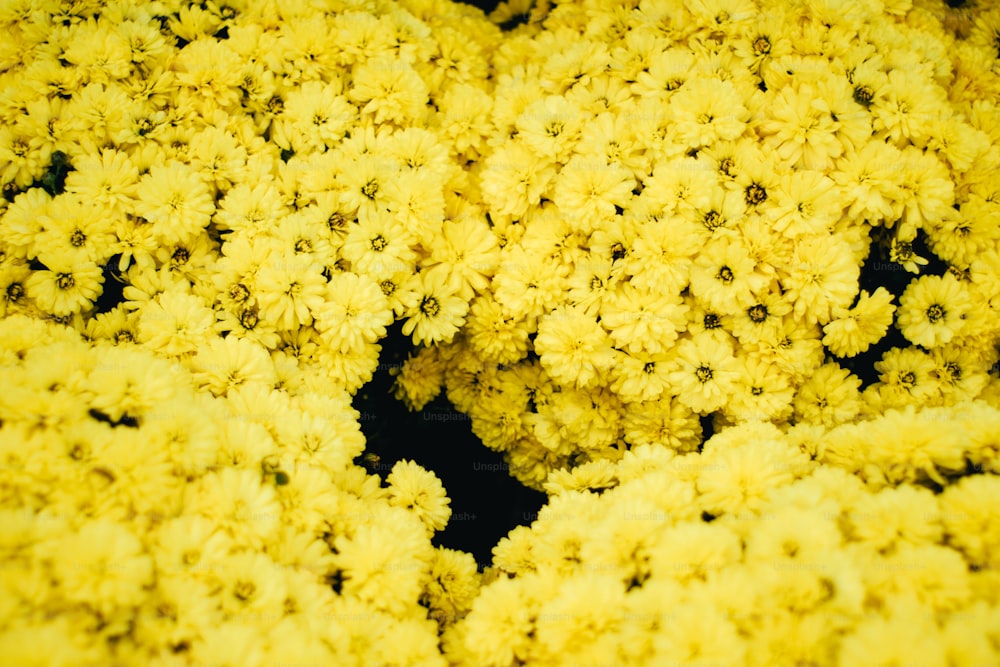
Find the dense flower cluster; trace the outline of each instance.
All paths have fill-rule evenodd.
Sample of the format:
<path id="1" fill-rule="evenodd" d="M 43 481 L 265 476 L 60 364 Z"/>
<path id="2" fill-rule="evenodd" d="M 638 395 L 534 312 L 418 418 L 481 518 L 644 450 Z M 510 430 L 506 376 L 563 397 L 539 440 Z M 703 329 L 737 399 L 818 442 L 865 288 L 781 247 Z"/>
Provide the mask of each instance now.
<path id="1" fill-rule="evenodd" d="M 459 664 L 492 665 L 702 665 L 985 665 L 995 663 L 1000 645 L 1000 479 L 996 475 L 968 477 L 939 494 L 907 484 L 876 489 L 837 466 L 817 464 L 799 447 L 800 433 L 786 434 L 770 423 L 737 425 L 706 441 L 703 453 L 678 454 L 654 444 L 633 448 L 616 463 L 601 461 L 581 465 L 572 473 L 554 473 L 546 486 L 551 498 L 532 526 L 517 528 L 494 549 L 495 579 L 484 586 L 469 615 L 446 633 L 447 645 Z M 997 433 L 1000 410 L 976 405 Z M 939 431 L 967 427 L 960 418 L 943 418 Z"/>
<path id="2" fill-rule="evenodd" d="M 9 1 L 0 8 L 0 652 L 12 664 L 448 665 L 579 664 L 995 664 L 1000 656 L 1000 378 L 1000 9 L 952 9 L 934 0 L 680 0 L 509 2 L 490 17 L 447 0 Z M 550 495 L 537 521 L 502 539 L 484 576 L 471 555 L 431 544 L 452 513 L 446 491 L 434 473 L 402 460 L 381 480 L 356 463 L 366 447 L 352 397 L 375 373 L 387 328 L 398 322 L 415 349 L 396 375 L 396 396 L 417 411 L 444 391 L 487 447 L 503 452 L 515 478 Z M 860 358 L 872 357 L 872 382 L 855 372 Z"/>
<path id="3" fill-rule="evenodd" d="M 909 406 L 948 406 L 994 392 L 987 370 L 1000 359 L 1000 179 L 1000 95 L 995 60 L 995 11 L 980 18 L 964 42 L 943 27 L 942 9 L 928 3 L 706 1 L 645 3 L 618 13 L 602 2 L 558 3 L 503 42 L 494 57 L 496 86 L 486 153 L 473 172 L 503 245 L 489 291 L 473 298 L 464 328 L 450 346 L 422 349 L 400 375 L 400 394 L 417 407 L 434 395 L 437 380 L 486 445 L 505 454 L 514 475 L 539 489 L 550 472 L 594 460 L 616 461 L 628 447 L 659 442 L 684 453 L 699 448 L 706 417 L 716 429 L 750 420 L 832 427 Z M 848 360 L 872 349 L 878 381 L 864 388 Z M 877 282 L 892 270 L 916 274 L 899 294 Z M 928 273 L 919 249 L 935 254 L 935 273 Z M 892 332 L 905 337 L 900 346 L 878 344 Z"/>
<path id="4" fill-rule="evenodd" d="M 387 478 L 388 488 L 352 461 L 365 447 L 349 394 L 315 372 L 311 381 L 281 384 L 276 363 L 263 351 L 240 337 L 219 338 L 185 366 L 133 345 L 89 344 L 67 327 L 16 315 L 0 320 L 3 395 L 0 399 L 0 499 L 3 614 L 0 618 L 0 654 L 13 665 L 134 664 L 166 664 L 180 653 L 192 664 L 272 665 L 276 660 L 315 664 L 446 664 L 437 647 L 439 625 L 451 624 L 468 605 L 479 587 L 476 563 L 470 555 L 432 546 L 429 537 L 446 523 L 451 513 L 438 478 L 409 462 L 398 462 Z M 241 383 L 218 390 L 220 372 L 241 372 Z"/>

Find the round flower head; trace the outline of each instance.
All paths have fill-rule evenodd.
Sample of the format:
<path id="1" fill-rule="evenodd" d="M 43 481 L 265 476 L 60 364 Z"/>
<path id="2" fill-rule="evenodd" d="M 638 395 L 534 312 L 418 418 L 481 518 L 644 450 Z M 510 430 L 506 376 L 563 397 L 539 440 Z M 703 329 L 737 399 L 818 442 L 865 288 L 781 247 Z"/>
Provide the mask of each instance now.
<path id="1" fill-rule="evenodd" d="M 154 236 L 160 243 L 169 245 L 189 241 L 208 224 L 215 210 L 214 202 L 211 190 L 199 173 L 183 163 L 175 163 L 167 165 L 155 165 L 149 173 L 140 180 L 136 190 L 135 213 L 153 224 Z"/>
<path id="2" fill-rule="evenodd" d="M 896 307 L 892 303 L 892 294 L 883 287 L 879 287 L 871 294 L 865 290 L 861 290 L 856 304 L 849 308 L 838 308 L 833 310 L 833 319 L 823 327 L 824 336 L 822 342 L 833 355 L 840 357 L 852 357 L 865 351 L 884 336 L 891 324 Z"/>
<path id="3" fill-rule="evenodd" d="M 419 411 L 440 394 L 444 379 L 446 362 L 439 353 L 440 348 L 436 346 L 420 347 L 416 354 L 411 354 L 399 368 L 390 369 L 390 373 L 395 376 L 394 387 L 394 394 L 396 398 L 403 401 L 411 411 Z"/>
<path id="4" fill-rule="evenodd" d="M 389 501 L 392 505 L 406 509 L 412 512 L 423 522 L 429 534 L 444 529 L 451 515 L 450 502 L 438 477 L 412 461 L 403 460 L 396 463 L 386 479 L 389 486 Z"/>
<path id="5" fill-rule="evenodd" d="M 724 405 L 738 380 L 738 371 L 736 367 L 732 347 L 727 343 L 710 335 L 706 334 L 684 340 L 677 346 L 673 361 L 674 370 L 670 373 L 670 381 L 679 401 L 698 413 L 705 414 L 715 411 Z"/>
<path id="6" fill-rule="evenodd" d="M 91 261 L 81 258 L 74 259 L 70 257 L 49 258 L 48 270 L 33 271 L 24 283 L 24 290 L 40 309 L 58 317 L 63 317 L 89 308 L 101 293 L 104 277 L 101 268 Z"/>
<path id="7" fill-rule="evenodd" d="M 469 303 L 456 295 L 455 291 L 446 281 L 446 277 L 440 272 L 425 271 L 411 277 L 409 281 L 411 291 L 405 304 L 405 321 L 402 328 L 403 335 L 412 335 L 414 342 L 427 345 L 437 342 L 450 342 L 464 322 L 469 308 Z"/>
<path id="8" fill-rule="evenodd" d="M 913 343 L 928 348 L 935 347 L 948 342 L 963 330 L 966 317 L 973 306 L 967 288 L 950 273 L 943 276 L 922 276 L 910 282 L 900 298 L 900 305 L 897 314 L 897 325 L 904 336 Z"/>
<path id="9" fill-rule="evenodd" d="M 393 314 L 386 297 L 377 283 L 366 275 L 344 272 L 332 276 L 326 286 L 323 303 L 315 312 L 315 325 L 324 343 L 334 351 L 345 352 L 373 343 L 385 336 L 386 328 L 393 321 Z"/>
<path id="10" fill-rule="evenodd" d="M 601 381 L 611 366 L 613 359 L 609 337 L 600 325 L 592 318 L 576 307 L 564 306 L 538 319 L 538 332 L 534 345 L 542 366 L 553 379 L 562 384 L 584 388 L 594 386 Z"/>

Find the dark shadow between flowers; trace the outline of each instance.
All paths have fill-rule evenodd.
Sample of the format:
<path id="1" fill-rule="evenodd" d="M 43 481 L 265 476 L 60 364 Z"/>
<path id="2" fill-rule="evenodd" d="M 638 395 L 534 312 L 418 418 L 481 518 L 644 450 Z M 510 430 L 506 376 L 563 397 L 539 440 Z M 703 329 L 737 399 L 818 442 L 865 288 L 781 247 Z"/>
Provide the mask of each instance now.
<path id="1" fill-rule="evenodd" d="M 353 405 L 360 414 L 359 421 L 367 442 L 365 455 L 358 460 L 384 480 L 396 462 L 405 459 L 414 461 L 440 478 L 451 501 L 452 515 L 446 528 L 435 535 L 433 545 L 470 552 L 476 558 L 480 571 L 491 563 L 493 546 L 514 527 L 531 523 L 546 500 L 545 494 L 525 487 L 508 474 L 507 465 L 500 454 L 489 449 L 472 433 L 469 418 L 455 410 L 443 393 L 419 412 L 411 412 L 392 395 L 392 369 L 400 367 L 413 347 L 411 340 L 401 334 L 401 323 L 395 323 L 381 342 L 382 348 L 379 365 L 371 381 L 357 392 Z"/>

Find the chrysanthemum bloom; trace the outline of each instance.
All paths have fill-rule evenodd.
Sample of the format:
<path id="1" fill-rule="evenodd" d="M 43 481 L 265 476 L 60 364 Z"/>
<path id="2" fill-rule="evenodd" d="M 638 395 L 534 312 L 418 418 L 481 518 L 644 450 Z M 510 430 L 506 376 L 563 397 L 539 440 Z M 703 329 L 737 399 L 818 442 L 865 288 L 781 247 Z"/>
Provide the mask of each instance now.
<path id="1" fill-rule="evenodd" d="M 948 487 L 941 496 L 941 518 L 949 542 L 964 554 L 971 564 L 985 569 L 994 567 L 1000 560 L 1000 531 L 996 530 L 1000 522 L 1000 506 L 995 501 L 1000 493 L 1000 488 L 994 475 L 975 475 L 961 479 L 956 485 Z"/>
<path id="2" fill-rule="evenodd" d="M 665 293 L 680 293 L 689 280 L 693 257 L 700 253 L 701 243 L 697 228 L 689 221 L 677 216 L 671 216 L 660 219 L 650 220 L 638 226 L 637 234 L 630 252 L 624 261 L 623 271 L 632 275 L 630 281 L 636 288 L 661 290 Z M 630 212 L 639 216 L 640 212 L 634 206 Z"/>
<path id="3" fill-rule="evenodd" d="M 153 224 L 153 235 L 162 245 L 187 242 L 208 224 L 215 210 L 215 206 L 211 190 L 199 173 L 183 163 L 156 165 L 139 182 L 136 191 L 135 213 Z"/>
<path id="4" fill-rule="evenodd" d="M 562 384 L 584 388 L 595 386 L 602 380 L 613 362 L 610 338 L 598 322 L 575 307 L 564 306 L 539 319 L 538 333 L 534 343 L 534 348 L 540 359 L 542 366 L 553 379 Z"/>
<path id="5" fill-rule="evenodd" d="M 768 107 L 768 116 L 757 122 L 756 128 L 766 144 L 774 149 L 777 154 L 786 164 L 812 170 L 823 170 L 831 168 L 834 160 L 842 155 L 844 148 L 836 137 L 837 125 L 830 112 L 828 103 L 819 96 L 816 82 L 808 81 L 795 86 L 782 87 L 774 96 Z"/>
<path id="6" fill-rule="evenodd" d="M 807 234 L 827 234 L 830 227 L 840 218 L 841 212 L 840 187 L 830 178 L 821 172 L 809 170 L 783 172 L 776 187 L 769 191 L 769 201 L 773 201 L 773 205 L 765 213 L 767 219 L 772 221 L 773 228 L 789 238 L 794 238 Z"/>
<path id="7" fill-rule="evenodd" d="M 834 362 L 830 362 L 820 367 L 799 389 L 794 401 L 796 420 L 820 423 L 829 426 L 846 422 L 854 418 L 860 410 L 860 379 Z"/>
<path id="8" fill-rule="evenodd" d="M 276 379 L 273 363 L 266 349 L 246 339 L 231 336 L 225 338 L 213 339 L 190 360 L 190 367 L 198 385 L 209 390 L 215 396 L 225 395 L 229 389 L 247 382 L 260 382 L 271 385 Z"/>
<path id="9" fill-rule="evenodd" d="M 488 292 L 472 301 L 465 328 L 466 339 L 470 347 L 481 357 L 493 360 L 501 364 L 509 364 L 519 361 L 527 355 L 529 331 L 525 322 L 495 300 L 491 293 Z"/>
<path id="10" fill-rule="evenodd" d="M 171 289 L 142 305 L 138 328 L 138 340 L 155 350 L 173 356 L 194 352 L 214 334 L 215 314 L 202 299 L 175 289 Z"/>
<path id="11" fill-rule="evenodd" d="M 561 211 L 570 221 L 573 228 L 587 233 L 596 228 L 600 222 L 612 219 L 617 208 L 624 208 L 631 198 L 635 183 L 632 172 L 616 164 L 609 165 L 584 156 L 574 156 L 560 171 L 554 187 L 553 199 Z"/>
<path id="12" fill-rule="evenodd" d="M 850 308 L 837 308 L 832 311 L 833 319 L 823 327 L 824 336 L 822 342 L 833 355 L 841 357 L 852 357 L 867 350 L 871 345 L 881 340 L 891 325 L 896 307 L 891 302 L 893 297 L 884 287 L 880 287 L 870 294 L 865 290 L 861 290 L 856 304 Z"/>
<path id="13" fill-rule="evenodd" d="M 509 252 L 502 252 L 497 272 L 494 276 L 492 285 L 494 297 L 498 303 L 509 311 L 527 319 L 531 320 L 549 311 L 558 305 L 563 288 L 565 268 L 554 261 L 526 252 L 518 246 L 514 246 Z"/>
<path id="14" fill-rule="evenodd" d="M 715 411 L 724 405 L 738 380 L 738 374 L 731 346 L 709 335 L 702 335 L 684 340 L 678 344 L 672 364 L 674 368 L 670 375 L 670 380 L 679 401 L 698 413 L 705 414 Z"/>
<path id="15" fill-rule="evenodd" d="M 901 545 L 915 546 L 937 544 L 942 538 L 941 514 L 937 498 L 928 489 L 906 486 L 895 488 L 885 488 L 876 493 L 864 496 L 845 513 L 851 539 L 882 553 L 889 553 Z"/>
<path id="16" fill-rule="evenodd" d="M 135 194 L 138 180 L 138 171 L 126 152 L 105 148 L 99 155 L 87 154 L 77 159 L 74 164 L 74 170 L 67 174 L 65 186 L 66 192 L 75 194 L 83 201 L 89 202 L 103 207 L 113 214 L 121 214 L 129 207 Z"/>
<path id="17" fill-rule="evenodd" d="M 478 216 L 445 220 L 440 235 L 435 238 L 429 259 L 425 260 L 425 264 L 434 268 L 439 266 L 448 273 L 448 282 L 452 284 L 461 298 L 471 300 L 475 294 L 483 293 L 486 289 L 499 261 L 499 249 L 496 237 L 491 231 L 483 218 Z"/>
<path id="18" fill-rule="evenodd" d="M 758 355 L 740 355 L 740 379 L 737 383 L 730 403 L 723 406 L 723 411 L 726 416 L 738 422 L 748 420 L 773 421 L 782 420 L 789 415 L 795 391 L 788 375 Z"/>
<path id="19" fill-rule="evenodd" d="M 325 287 L 323 303 L 314 312 L 316 328 L 325 344 L 335 351 L 346 352 L 374 342 L 385 336 L 386 328 L 394 319 L 387 299 L 378 284 L 369 277 L 349 272 L 344 272 L 331 277 Z"/>
<path id="20" fill-rule="evenodd" d="M 537 204 L 544 193 L 548 190 L 550 182 L 557 174 L 554 162 L 540 159 L 522 140 L 516 138 L 494 151 L 486 158 L 479 173 L 483 198 L 490 208 L 491 213 L 501 216 L 509 215 L 515 218 L 522 216 L 527 212 L 528 208 Z"/>
<path id="21" fill-rule="evenodd" d="M 424 524 L 407 510 L 382 504 L 371 503 L 363 507 L 371 510 L 356 519 L 350 534 L 338 534 L 335 539 L 336 554 L 335 565 L 342 573 L 342 596 L 356 598 L 381 611 L 400 615 L 413 613 L 418 606 L 417 600 L 428 574 L 433 553 Z"/>
<path id="22" fill-rule="evenodd" d="M 67 602 L 88 605 L 98 614 L 110 617 L 121 609 L 139 603 L 145 594 L 144 587 L 153 581 L 153 562 L 138 536 L 128 527 L 109 519 L 92 519 L 60 540 L 53 555 L 53 572 L 61 594 Z"/>
<path id="23" fill-rule="evenodd" d="M 857 293 L 860 271 L 850 247 L 847 242 L 837 237 L 811 237 L 807 239 L 800 239 L 795 248 L 791 263 L 781 281 L 789 300 L 794 304 L 793 311 L 796 317 L 810 323 L 816 322 L 822 325 L 830 321 L 833 312 L 849 305 Z"/>
<path id="24" fill-rule="evenodd" d="M 419 518 L 426 528 L 429 535 L 441 530 L 446 526 L 451 515 L 450 501 L 447 496 L 445 490 L 437 476 L 411 461 L 403 460 L 396 463 L 386 479 L 389 486 L 389 504 L 412 512 Z"/>
<path id="25" fill-rule="evenodd" d="M 255 185 L 239 184 L 229 190 L 220 203 L 213 220 L 221 229 L 240 232 L 250 237 L 263 233 L 284 216 L 286 211 L 282 203 L 280 194 L 271 182 L 263 181 Z"/>
<path id="26" fill-rule="evenodd" d="M 407 298 L 405 315 L 406 319 L 401 330 L 404 335 L 412 335 L 415 343 L 430 344 L 436 342 L 450 342 L 464 322 L 469 308 L 468 302 L 457 296 L 454 289 L 446 283 L 442 273 L 426 271 L 412 276 L 410 280 L 412 292 Z"/>
<path id="27" fill-rule="evenodd" d="M 305 257 L 288 256 L 272 253 L 257 275 L 255 294 L 260 310 L 260 316 L 280 330 L 291 330 L 298 326 L 312 324 L 314 313 L 322 307 L 326 292 L 326 283 L 322 273 L 322 267 Z"/>
<path id="28" fill-rule="evenodd" d="M 518 135 L 532 152 L 545 161 L 565 162 L 571 153 L 583 125 L 584 117 L 582 112 L 562 95 L 550 95 L 530 103 L 518 117 L 515 125 Z"/>
<path id="29" fill-rule="evenodd" d="M 341 85 L 316 81 L 309 81 L 288 93 L 282 113 L 271 126 L 273 141 L 282 148 L 297 153 L 306 153 L 310 151 L 323 151 L 336 145 L 357 117 L 358 111 L 341 93 Z"/>
<path id="30" fill-rule="evenodd" d="M 49 257 L 48 269 L 33 271 L 24 284 L 26 295 L 33 299 L 40 309 L 59 318 L 89 308 L 102 292 L 104 279 L 101 268 L 93 262 L 82 258 L 74 259 L 70 257 Z"/>
<path id="31" fill-rule="evenodd" d="M 438 621 L 443 626 L 452 625 L 468 612 L 480 590 L 480 580 L 475 559 L 471 554 L 438 546 L 435 550 L 435 556 L 431 566 L 430 579 L 426 587 L 426 594 L 431 609 L 430 616 Z"/>
<path id="32" fill-rule="evenodd" d="M 902 333 L 910 342 L 928 348 L 935 347 L 948 342 L 963 330 L 966 317 L 973 306 L 966 287 L 955 278 L 951 273 L 941 276 L 922 276 L 911 281 L 900 298 L 900 304 L 897 314 L 897 325 Z"/>
<path id="33" fill-rule="evenodd" d="M 700 225 L 702 221 L 694 212 L 698 210 L 706 210 L 711 207 L 713 194 L 717 194 L 720 184 L 720 178 L 706 163 L 687 157 L 658 162 L 651 175 L 643 179 L 643 189 L 637 201 L 643 203 L 643 210 L 656 213 L 660 219 L 672 214 L 679 214 L 690 218 Z"/>
<path id="34" fill-rule="evenodd" d="M 349 99 L 360 106 L 362 115 L 372 118 L 376 124 L 391 123 L 401 126 L 411 125 L 420 118 L 426 105 L 429 92 L 425 82 L 410 65 L 400 58 L 371 58 L 353 68 L 351 84 L 347 93 Z"/>
<path id="35" fill-rule="evenodd" d="M 691 79 L 670 98 L 669 112 L 677 124 L 678 140 L 694 148 L 710 145 L 720 141 L 736 140 L 745 130 L 750 116 L 736 87 L 731 82 L 699 77 Z"/>
<path id="36" fill-rule="evenodd" d="M 721 438 L 709 440 L 711 447 L 706 443 L 706 451 L 709 455 L 699 460 L 695 470 L 698 491 L 701 495 L 701 506 L 712 515 L 759 511 L 767 497 L 778 487 L 789 483 L 806 474 L 810 468 L 808 456 L 786 441 L 768 435 L 775 432 L 765 430 L 743 444 L 739 434 L 753 433 L 761 427 L 759 422 L 748 422 L 744 425 L 733 427 L 724 432 L 737 440 L 726 442 Z"/>
<path id="37" fill-rule="evenodd" d="M 692 451 L 700 445 L 702 433 L 701 425 L 696 414 L 682 402 L 668 396 L 661 396 L 659 400 L 628 404 L 622 424 L 624 438 L 633 448 L 648 445 L 665 446 L 681 452 Z"/>
<path id="38" fill-rule="evenodd" d="M 883 353 L 881 361 L 875 363 L 875 369 L 879 374 L 879 382 L 876 387 L 885 408 L 900 408 L 908 404 L 916 406 L 927 405 L 937 397 L 939 386 L 937 380 L 933 375 L 934 363 L 927 353 L 919 348 L 909 347 L 904 349 L 891 348 Z"/>
<path id="39" fill-rule="evenodd" d="M 348 261 L 353 272 L 368 275 L 378 280 L 384 279 L 401 272 L 411 272 L 417 254 L 413 247 L 416 240 L 399 218 L 386 211 L 361 214 L 357 223 L 349 226 L 341 251 L 342 257 Z"/>
<path id="40" fill-rule="evenodd" d="M 690 272 L 690 288 L 693 295 L 709 310 L 721 314 L 733 314 L 754 304 L 754 293 L 763 292 L 767 285 L 767 277 L 756 270 L 756 264 L 747 252 L 743 244 L 731 239 L 719 239 L 710 242 L 702 248 L 695 258 Z"/>

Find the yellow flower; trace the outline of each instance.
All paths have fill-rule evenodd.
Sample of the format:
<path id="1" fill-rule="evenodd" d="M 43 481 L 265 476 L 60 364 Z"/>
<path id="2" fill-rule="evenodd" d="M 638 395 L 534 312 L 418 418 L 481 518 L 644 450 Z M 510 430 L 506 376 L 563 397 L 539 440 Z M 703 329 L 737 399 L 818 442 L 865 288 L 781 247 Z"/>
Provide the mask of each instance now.
<path id="1" fill-rule="evenodd" d="M 632 197 L 635 181 L 630 171 L 616 164 L 609 165 L 589 157 L 575 155 L 560 170 L 553 189 L 553 200 L 570 222 L 572 227 L 586 233 L 598 227 L 601 222 L 610 220 L 614 217 L 616 208 L 624 208 Z"/>
<path id="2" fill-rule="evenodd" d="M 673 362 L 674 369 L 670 375 L 670 381 L 678 400 L 698 413 L 705 414 L 713 412 L 724 405 L 733 391 L 738 380 L 738 373 L 732 348 L 729 344 L 707 334 L 702 334 L 682 341 L 677 345 Z"/>
<path id="3" fill-rule="evenodd" d="M 153 224 L 153 235 L 160 244 L 170 244 L 188 242 L 201 230 L 207 226 L 215 210 L 213 195 L 204 179 L 190 167 L 181 162 L 154 166 L 139 182 L 136 191 L 135 213 Z"/>
<path id="4" fill-rule="evenodd" d="M 400 58 L 382 58 L 371 56 L 353 68 L 351 85 L 347 93 L 349 99 L 360 107 L 362 116 L 368 116 L 377 124 L 390 123 L 400 126 L 407 126 L 419 121 L 425 109 L 429 94 L 427 85 L 410 65 Z"/>
<path id="5" fill-rule="evenodd" d="M 322 267 L 304 255 L 300 256 L 295 255 L 289 256 L 274 252 L 257 273 L 255 294 L 260 310 L 260 317 L 280 330 L 290 330 L 302 325 L 312 324 L 314 314 L 323 304 L 327 285 L 322 274 Z"/>
<path id="6" fill-rule="evenodd" d="M 929 349 L 947 343 L 962 331 L 967 316 L 973 305 L 967 288 L 949 273 L 942 276 L 922 276 L 911 281 L 900 298 L 900 304 L 897 314 L 897 325 L 902 333 L 910 342 Z"/>
<path id="7" fill-rule="evenodd" d="M 403 401 L 410 411 L 419 411 L 440 394 L 444 381 L 446 366 L 446 360 L 441 357 L 439 346 L 420 347 L 416 353 L 409 355 L 400 367 L 390 369 L 390 373 L 395 377 L 393 389 L 395 398 Z"/>
<path id="8" fill-rule="evenodd" d="M 171 356 L 178 356 L 195 352 L 214 335 L 215 314 L 202 298 L 174 289 L 169 289 L 142 306 L 138 324 L 138 341 L 161 353 Z"/>
<path id="9" fill-rule="evenodd" d="M 378 280 L 382 280 L 403 272 L 411 273 L 417 256 L 414 247 L 415 239 L 407 227 L 397 216 L 383 211 L 359 216 L 357 224 L 350 225 L 341 250 L 342 256 L 348 261 L 353 272 L 367 275 Z"/>
<path id="10" fill-rule="evenodd" d="M 280 527 L 281 508 L 272 485 L 262 482 L 259 464 L 256 469 L 226 468 L 204 475 L 184 496 L 184 513 L 199 514 L 213 521 L 232 538 L 237 547 L 259 548 L 275 534 Z"/>
<path id="11" fill-rule="evenodd" d="M 332 276 L 326 286 L 322 305 L 315 312 L 316 328 L 325 344 L 335 351 L 345 352 L 377 341 L 385 336 L 387 327 L 394 319 L 387 299 L 377 283 L 365 275 L 345 272 Z"/>
<path id="12" fill-rule="evenodd" d="M 600 311 L 600 324 L 607 330 L 616 347 L 631 353 L 644 352 L 655 354 L 662 352 L 674 342 L 686 326 L 687 307 L 678 295 L 649 290 L 640 290 L 625 282 L 603 301 Z"/>
<path id="13" fill-rule="evenodd" d="M 867 350 L 870 346 L 882 339 L 891 324 L 896 307 L 892 303 L 892 295 L 883 287 L 878 287 L 872 295 L 862 289 L 855 305 L 849 308 L 834 308 L 833 319 L 823 327 L 824 334 L 822 342 L 833 355 L 840 357 L 852 357 Z"/>
<path id="14" fill-rule="evenodd" d="M 830 426 L 846 422 L 855 418 L 861 409 L 859 388 L 861 380 L 834 362 L 829 362 L 818 368 L 799 389 L 794 400 L 795 416 L 797 420 L 819 423 Z"/>
<path id="15" fill-rule="evenodd" d="M 210 340 L 190 361 L 189 368 L 198 387 L 209 390 L 215 396 L 225 395 L 230 389 L 247 382 L 259 382 L 270 384 L 276 381 L 273 363 L 266 349 L 246 339 L 232 336 Z"/>
<path id="16" fill-rule="evenodd" d="M 17 313 L 31 314 L 32 310 L 31 301 L 27 294 L 26 283 L 32 272 L 27 262 L 7 259 L 0 263 L 0 318 L 5 318 Z"/>
<path id="17" fill-rule="evenodd" d="M 756 123 L 756 130 L 763 138 L 765 145 L 773 149 L 783 162 L 789 166 L 813 170 L 828 170 L 833 166 L 834 160 L 842 155 L 844 150 L 836 135 L 837 127 L 829 108 L 829 104 L 820 96 L 818 88 L 820 83 L 810 77 L 799 84 L 779 88 L 770 100 L 766 110 L 767 116 Z"/>
<path id="18" fill-rule="evenodd" d="M 767 277 L 756 270 L 756 264 L 742 243 L 726 238 L 713 240 L 703 246 L 694 259 L 690 274 L 690 289 L 695 298 L 709 310 L 719 315 L 730 315 L 753 305 L 755 293 L 761 293 L 767 286 Z"/>
<path id="19" fill-rule="evenodd" d="M 406 310 L 404 315 L 406 319 L 401 330 L 404 335 L 412 335 L 414 342 L 428 345 L 437 342 L 449 343 L 465 321 L 469 306 L 468 302 L 460 298 L 446 282 L 444 276 L 438 272 L 425 271 L 415 275 L 410 278 L 412 292 L 405 303 Z"/>
<path id="20" fill-rule="evenodd" d="M 538 204 L 543 194 L 547 192 L 551 182 L 556 175 L 555 163 L 538 157 L 522 140 L 515 138 L 494 151 L 484 161 L 479 175 L 484 200 L 492 214 L 499 216 L 507 215 L 518 218 L 524 215 L 530 207 Z"/>
<path id="21" fill-rule="evenodd" d="M 386 480 L 389 486 L 389 503 L 394 506 L 403 508 L 412 512 L 421 520 L 430 536 L 437 531 L 443 530 L 451 516 L 450 499 L 446 496 L 446 492 L 437 476 L 411 461 L 401 460 L 394 465 Z"/>
<path id="22" fill-rule="evenodd" d="M 613 362 L 610 339 L 599 323 L 576 307 L 564 306 L 539 318 L 537 337 L 534 342 L 534 348 L 544 369 L 555 381 L 565 385 L 586 388 L 595 386 L 609 370 Z"/>
<path id="23" fill-rule="evenodd" d="M 100 295 L 103 288 L 104 277 L 101 268 L 91 261 L 71 256 L 48 256 L 48 267 L 42 270 L 34 271 L 27 279 L 24 284 L 25 291 L 41 310 L 56 316 L 61 317 L 89 309 Z"/>
<path id="24" fill-rule="evenodd" d="M 1000 522 L 1000 506 L 995 502 L 1000 491 L 996 476 L 990 475 L 975 475 L 962 478 L 957 484 L 948 487 L 940 497 L 941 519 L 949 543 L 964 554 L 970 565 L 982 568 L 994 568 L 1000 560 L 1000 532 L 996 527 Z"/>
<path id="25" fill-rule="evenodd" d="M 492 293 L 488 292 L 472 300 L 464 331 L 468 344 L 479 356 L 504 364 L 512 364 L 527 356 L 529 331 L 524 320 L 516 316 L 508 309 L 498 303 Z"/>
<path id="26" fill-rule="evenodd" d="M 937 397 L 939 389 L 938 381 L 934 376 L 934 363 L 927 353 L 919 348 L 909 347 L 904 349 L 898 348 L 890 348 L 884 352 L 880 361 L 875 363 L 875 369 L 879 375 L 879 383 L 872 385 L 878 391 L 884 408 L 901 408 L 908 404 L 916 406 L 928 405 Z"/>
<path id="27" fill-rule="evenodd" d="M 791 264 L 787 268 L 787 275 L 782 278 L 782 287 L 794 305 L 793 312 L 796 317 L 810 323 L 814 322 L 824 325 L 830 321 L 833 312 L 848 306 L 858 290 L 859 268 L 847 242 L 838 236 L 801 238 L 796 245 Z"/>
<path id="28" fill-rule="evenodd" d="M 107 616 L 121 608 L 139 604 L 145 596 L 144 587 L 152 583 L 154 574 L 153 561 L 146 553 L 142 543 L 130 528 L 109 519 L 94 519 L 84 523 L 79 529 L 61 538 L 53 554 L 53 571 L 61 593 L 68 602 L 86 605 L 99 614 Z"/>
<path id="29" fill-rule="evenodd" d="M 845 514 L 850 530 L 851 539 L 860 542 L 883 554 L 891 552 L 901 545 L 919 546 L 940 543 L 943 534 L 941 520 L 944 515 L 939 509 L 937 498 L 929 490 L 910 486 L 901 486 L 897 488 L 885 488 L 876 493 L 864 496 Z"/>
<path id="30" fill-rule="evenodd" d="M 21 188 L 27 188 L 34 181 L 41 178 L 50 161 L 51 149 L 37 137 L 31 135 L 26 128 L 4 124 L 0 129 L 0 181 L 5 187 L 11 185 Z"/>
<path id="31" fill-rule="evenodd" d="M 342 94 L 341 86 L 317 81 L 307 81 L 300 87 L 292 89 L 286 97 L 283 113 L 271 124 L 272 138 L 279 147 L 301 155 L 315 150 L 321 152 L 336 145 L 356 120 L 359 111 Z"/>
<path id="32" fill-rule="evenodd" d="M 691 148 L 695 149 L 722 141 L 735 140 L 744 132 L 750 115 L 733 83 L 710 78 L 696 77 L 687 82 L 670 98 L 669 111 L 674 120 L 679 141 Z"/>
<path id="33" fill-rule="evenodd" d="M 531 151 L 543 162 L 549 161 L 565 163 L 578 139 L 585 119 L 581 110 L 561 95 L 550 95 L 530 103 L 518 117 L 515 125 L 519 137 Z"/>
<path id="34" fill-rule="evenodd" d="M 74 161 L 74 170 L 67 174 L 65 186 L 66 192 L 78 195 L 78 200 L 98 205 L 115 215 L 125 211 L 131 206 L 138 181 L 138 171 L 126 152 L 110 149 L 104 149 L 98 154 L 87 153 Z"/>
<path id="35" fill-rule="evenodd" d="M 221 201 L 213 220 L 222 230 L 229 230 L 241 233 L 249 238 L 266 232 L 270 226 L 283 217 L 286 211 L 278 191 L 272 182 L 263 180 L 255 185 L 239 184 L 229 190 Z"/>
<path id="36" fill-rule="evenodd" d="M 426 528 L 417 517 L 401 508 L 371 504 L 366 509 L 369 518 L 357 524 L 350 535 L 339 534 L 335 539 L 335 565 L 342 573 L 342 596 L 357 598 L 377 610 L 399 615 L 412 614 L 418 606 L 417 600 L 428 575 L 433 556 L 433 548 L 427 538 Z"/>

